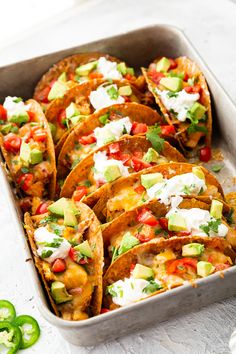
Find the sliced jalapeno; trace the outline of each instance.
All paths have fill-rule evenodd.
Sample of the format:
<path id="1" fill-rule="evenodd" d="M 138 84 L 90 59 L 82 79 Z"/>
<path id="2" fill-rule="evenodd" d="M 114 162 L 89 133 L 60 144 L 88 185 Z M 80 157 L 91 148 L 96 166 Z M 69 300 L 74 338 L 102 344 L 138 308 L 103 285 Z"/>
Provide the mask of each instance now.
<path id="1" fill-rule="evenodd" d="M 13 322 L 16 316 L 16 313 L 15 308 L 12 303 L 6 300 L 0 300 L 0 321 L 4 321 Z"/>
<path id="2" fill-rule="evenodd" d="M 15 324 L 19 327 L 21 331 L 22 337 L 20 345 L 20 349 L 25 349 L 31 347 L 38 339 L 40 335 L 40 329 L 37 321 L 32 317 L 28 315 L 21 315 L 15 318 L 14 324 Z"/>
<path id="3" fill-rule="evenodd" d="M 8 350 L 3 353 L 9 354 L 13 354 L 17 352 L 20 346 L 22 336 L 21 333 L 20 329 L 16 326 L 8 322 L 4 321 L 0 322 L 0 347 L 5 347 L 3 348 Z"/>

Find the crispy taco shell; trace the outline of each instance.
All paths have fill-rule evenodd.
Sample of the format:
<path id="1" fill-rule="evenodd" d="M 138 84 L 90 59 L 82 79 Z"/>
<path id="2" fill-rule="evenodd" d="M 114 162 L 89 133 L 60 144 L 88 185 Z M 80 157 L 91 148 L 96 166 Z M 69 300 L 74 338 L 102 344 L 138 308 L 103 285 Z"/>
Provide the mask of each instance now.
<path id="1" fill-rule="evenodd" d="M 84 238 L 89 242 L 90 246 L 93 245 L 93 257 L 92 262 L 87 264 L 86 268 L 89 275 L 89 281 L 93 289 L 92 295 L 89 297 L 85 295 L 81 294 L 82 298 L 78 302 L 76 307 L 76 299 L 66 303 L 56 304 L 50 292 L 50 284 L 54 279 L 50 281 L 49 279 L 52 273 L 50 270 L 50 264 L 40 258 L 37 254 L 37 249 L 34 237 L 34 230 L 40 226 L 40 221 L 49 215 L 48 213 L 42 215 L 32 216 L 28 213 L 25 214 L 24 220 L 30 246 L 36 267 L 39 273 L 44 285 L 53 310 L 56 315 L 71 320 L 78 320 L 86 318 L 91 314 L 94 316 L 99 314 L 101 309 L 102 293 L 102 279 L 103 257 L 103 245 L 102 236 L 99 223 L 94 213 L 89 207 L 82 203 L 77 203 L 77 206 L 80 213 L 78 222 L 84 230 Z M 72 262 L 68 256 L 69 262 Z M 63 274 L 67 272 L 67 270 L 65 270 Z"/>
<path id="2" fill-rule="evenodd" d="M 95 112 L 91 115 L 83 122 L 74 127 L 69 134 L 66 139 L 60 151 L 58 159 L 58 177 L 62 178 L 66 176 L 70 170 L 67 156 L 74 150 L 76 145 L 81 137 L 89 134 L 94 131 L 95 128 L 104 126 L 99 120 L 100 117 L 107 114 L 110 114 L 109 120 L 112 121 L 126 117 L 129 117 L 132 122 L 144 123 L 150 126 L 161 122 L 162 120 L 161 116 L 154 110 L 149 107 L 134 102 L 132 103 L 118 104 L 108 107 L 107 107 Z M 83 147 L 81 144 L 80 149 L 80 153 L 83 148 L 83 157 L 86 157 L 87 144 Z M 94 148 L 89 150 L 89 153 L 96 150 L 96 145 Z"/>

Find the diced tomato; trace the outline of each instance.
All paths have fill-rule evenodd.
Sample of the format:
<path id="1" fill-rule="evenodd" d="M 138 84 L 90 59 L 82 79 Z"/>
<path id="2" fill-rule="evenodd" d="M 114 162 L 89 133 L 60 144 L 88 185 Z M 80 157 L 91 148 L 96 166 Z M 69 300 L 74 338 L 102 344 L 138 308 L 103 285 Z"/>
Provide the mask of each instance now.
<path id="1" fill-rule="evenodd" d="M 211 158 L 211 148 L 207 146 L 204 146 L 206 147 L 200 149 L 199 153 L 199 157 L 200 161 L 204 162 L 208 162 Z"/>
<path id="2" fill-rule="evenodd" d="M 230 265 L 229 264 L 219 263 L 220 264 L 216 264 L 215 267 L 215 271 L 221 271 L 226 269 L 230 267 Z"/>
<path id="3" fill-rule="evenodd" d="M 152 166 L 152 165 L 134 156 L 135 157 L 132 157 L 131 161 L 131 165 L 133 168 L 135 172 L 137 172 L 146 168 L 148 168 Z"/>
<path id="4" fill-rule="evenodd" d="M 29 120 L 30 122 L 34 120 L 35 116 L 35 113 L 31 111 L 27 111 L 28 117 L 29 115 Z"/>
<path id="5" fill-rule="evenodd" d="M 177 67 L 177 63 L 174 59 L 170 58 L 169 57 L 170 64 L 169 71 L 171 69 L 175 69 Z"/>
<path id="6" fill-rule="evenodd" d="M 110 312 L 110 310 L 106 308 L 102 308 L 100 312 L 100 314 L 104 314 L 105 313 Z"/>
<path id="7" fill-rule="evenodd" d="M 101 73 L 95 72 L 93 73 L 93 72 L 88 75 L 89 79 L 99 79 L 103 78 L 103 74 Z"/>
<path id="8" fill-rule="evenodd" d="M 133 262 L 130 266 L 130 273 L 132 274 L 133 271 L 136 265 L 137 264 L 133 264 Z"/>
<path id="9" fill-rule="evenodd" d="M 64 129 L 65 129 L 65 123 L 64 125 L 66 118 L 66 111 L 64 110 L 60 110 L 58 115 L 57 117 L 57 121 L 60 127 Z"/>
<path id="10" fill-rule="evenodd" d="M 66 264 L 64 260 L 64 259 L 57 258 L 53 263 L 52 266 L 52 270 L 54 273 L 58 273 L 62 272 L 66 270 Z"/>
<path id="11" fill-rule="evenodd" d="M 142 193 L 146 190 L 145 189 L 142 185 L 140 185 L 136 187 L 135 186 L 134 191 L 138 194 L 144 194 Z"/>
<path id="12" fill-rule="evenodd" d="M 201 91 L 201 86 L 198 84 L 194 85 L 192 88 L 192 92 L 195 93 L 200 93 Z"/>
<path id="13" fill-rule="evenodd" d="M 188 81 L 189 77 L 187 73 L 184 73 L 183 81 L 184 80 L 186 83 Z"/>
<path id="14" fill-rule="evenodd" d="M 147 225 L 152 226 L 157 226 L 159 223 L 155 216 L 152 213 L 149 209 L 145 208 L 142 209 L 142 210 L 138 212 L 137 218 L 138 222 L 140 222 Z"/>
<path id="15" fill-rule="evenodd" d="M 96 142 L 96 139 L 94 133 L 91 133 L 91 134 L 84 136 L 83 135 L 80 139 L 79 137 L 79 143 L 83 145 L 85 145 L 92 144 Z"/>
<path id="16" fill-rule="evenodd" d="M 124 98 L 125 102 L 126 103 L 132 102 L 131 101 L 131 100 L 130 96 L 121 96 Z"/>
<path id="17" fill-rule="evenodd" d="M 123 153 L 125 154 L 120 154 L 119 158 L 125 166 L 130 166 L 131 162 L 131 156 L 132 155 L 128 154 Z"/>
<path id="18" fill-rule="evenodd" d="M 29 173 L 25 173 L 27 174 L 22 174 L 19 178 L 18 176 L 17 182 L 22 190 L 27 191 L 30 187 L 32 185 L 33 179 L 33 174 Z"/>
<path id="19" fill-rule="evenodd" d="M 76 262 L 77 260 L 77 255 L 76 251 L 72 246 L 69 251 L 69 254 L 68 254 L 72 261 Z"/>
<path id="20" fill-rule="evenodd" d="M 162 125 L 161 128 L 161 132 L 162 134 L 167 136 L 173 134 L 175 134 L 175 127 L 172 125 Z"/>
<path id="21" fill-rule="evenodd" d="M 33 139 L 38 142 L 44 142 L 46 140 L 47 136 L 47 135 L 46 131 L 39 127 L 39 126 L 35 126 L 31 128 Z"/>
<path id="22" fill-rule="evenodd" d="M 78 260 L 78 252 L 72 247 L 71 246 L 69 253 L 69 257 L 75 262 L 82 265 L 87 264 L 92 262 L 92 258 L 82 258 Z"/>
<path id="23" fill-rule="evenodd" d="M 147 124 L 143 123 L 134 122 L 132 123 L 131 134 L 135 135 L 138 134 L 146 133 L 148 129 Z"/>
<path id="24" fill-rule="evenodd" d="M 184 89 L 187 93 L 192 93 L 192 86 L 185 86 Z"/>
<path id="25" fill-rule="evenodd" d="M 160 81 L 164 76 L 165 78 L 165 75 L 163 73 L 155 71 L 156 70 L 151 70 L 153 71 L 149 71 L 148 75 L 151 79 L 152 81 L 158 85 Z"/>
<path id="26" fill-rule="evenodd" d="M 6 121 L 7 119 L 7 111 L 1 104 L 0 106 L 0 120 Z"/>
<path id="27" fill-rule="evenodd" d="M 74 81 L 74 74 L 72 73 L 67 73 L 68 77 L 69 82 L 70 81 Z"/>
<path id="28" fill-rule="evenodd" d="M 37 95 L 36 99 L 38 100 L 36 101 L 39 101 L 43 103 L 49 103 L 48 96 L 49 93 L 51 89 L 51 88 L 50 84 L 49 86 L 47 86 L 40 91 Z"/>
<path id="29" fill-rule="evenodd" d="M 12 133 L 10 133 L 4 137 L 4 142 L 3 144 L 5 149 L 10 152 L 15 153 L 19 152 L 21 145 L 21 141 L 22 141 L 20 137 Z"/>
<path id="30" fill-rule="evenodd" d="M 88 190 L 86 186 L 78 186 L 77 185 L 76 190 L 73 195 L 73 197 L 74 201 L 75 201 L 79 202 L 88 192 Z"/>
<path id="31" fill-rule="evenodd" d="M 168 229 L 168 219 L 164 217 L 163 217 L 158 220 L 160 225 L 163 230 L 167 231 Z"/>
<path id="32" fill-rule="evenodd" d="M 120 146 L 118 142 L 114 143 L 113 143 L 109 145 L 108 150 L 109 148 L 109 153 L 111 154 L 115 154 L 119 152 L 120 152 Z"/>
<path id="33" fill-rule="evenodd" d="M 185 273 L 187 270 L 187 268 L 185 267 L 189 266 L 196 270 L 197 266 L 197 259 L 189 258 L 181 258 L 183 259 L 179 259 L 169 262 L 167 266 L 167 274 L 175 274 L 173 273 L 181 274 Z"/>
<path id="34" fill-rule="evenodd" d="M 148 235 L 138 233 L 138 234 L 135 235 L 136 238 L 142 243 L 148 242 L 153 238 Z"/>
<path id="35" fill-rule="evenodd" d="M 127 74 L 123 77 L 127 80 L 132 80 L 133 76 L 132 75 L 128 73 L 129 74 Z"/>
<path id="36" fill-rule="evenodd" d="M 44 214 L 44 213 L 48 212 L 48 204 L 47 202 L 44 202 L 40 203 L 35 212 L 36 215 L 40 214 Z"/>

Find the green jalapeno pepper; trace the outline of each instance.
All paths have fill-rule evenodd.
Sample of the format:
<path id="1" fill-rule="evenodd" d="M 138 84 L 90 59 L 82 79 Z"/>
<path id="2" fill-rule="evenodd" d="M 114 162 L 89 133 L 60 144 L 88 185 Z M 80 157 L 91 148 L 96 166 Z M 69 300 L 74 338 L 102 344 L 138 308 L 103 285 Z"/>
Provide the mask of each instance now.
<path id="1" fill-rule="evenodd" d="M 4 321 L 3 321 L 1 322 L 0 323 L 0 346 L 2 346 L 8 349 L 9 350 L 5 353 L 8 354 L 13 354 L 17 352 L 20 346 L 21 341 L 22 337 L 20 329 L 16 326 L 8 322 Z"/>
<path id="2" fill-rule="evenodd" d="M 40 335 L 40 329 L 37 321 L 32 317 L 28 315 L 21 315 L 15 318 L 14 324 L 18 326 L 20 328 L 22 335 L 22 337 L 20 345 L 20 349 L 25 349 L 31 347 L 38 339 Z"/>
<path id="3" fill-rule="evenodd" d="M 6 300 L 0 300 L 0 321 L 4 321 L 13 322 L 16 316 L 16 313 L 15 308 L 12 303 Z"/>

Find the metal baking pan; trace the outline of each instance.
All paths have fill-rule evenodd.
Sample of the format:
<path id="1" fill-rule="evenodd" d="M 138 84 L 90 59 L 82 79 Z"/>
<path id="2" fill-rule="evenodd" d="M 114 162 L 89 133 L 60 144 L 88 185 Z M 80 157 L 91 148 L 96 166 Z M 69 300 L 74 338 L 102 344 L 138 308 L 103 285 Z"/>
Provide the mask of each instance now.
<path id="1" fill-rule="evenodd" d="M 211 91 L 214 121 L 214 146 L 219 147 L 224 155 L 224 169 L 218 175 L 226 191 L 231 189 L 231 179 L 236 174 L 234 157 L 236 153 L 236 126 L 233 120 L 236 115 L 236 108 L 228 96 L 212 74 L 190 42 L 180 30 L 174 27 L 163 25 L 155 25 L 80 46 L 36 58 L 0 68 L 0 100 L 3 101 L 6 95 L 16 95 L 26 98 L 31 97 L 36 83 L 48 68 L 62 58 L 79 52 L 94 51 L 102 51 L 121 58 L 137 69 L 142 66 L 146 66 L 155 58 L 159 56 L 177 57 L 183 55 L 188 56 L 197 62 L 205 75 Z M 39 310 L 47 321 L 56 326 L 64 338 L 75 345 L 90 346 L 125 335 L 133 331 L 145 328 L 152 323 L 158 323 L 168 319 L 172 316 L 183 313 L 231 296 L 236 293 L 236 267 L 230 268 L 224 272 L 224 276 L 214 274 L 207 278 L 198 280 L 196 289 L 188 284 L 180 287 L 131 305 L 102 315 L 78 322 L 72 322 L 56 317 L 51 311 L 32 259 L 28 263 L 31 278 L 34 284 Z M 16 200 L 8 183 L 4 168 L 0 175 L 0 183 L 4 184 L 7 189 L 18 233 L 22 236 L 25 252 L 21 254 L 26 258 L 32 257 L 21 225 L 21 218 L 16 206 Z"/>

